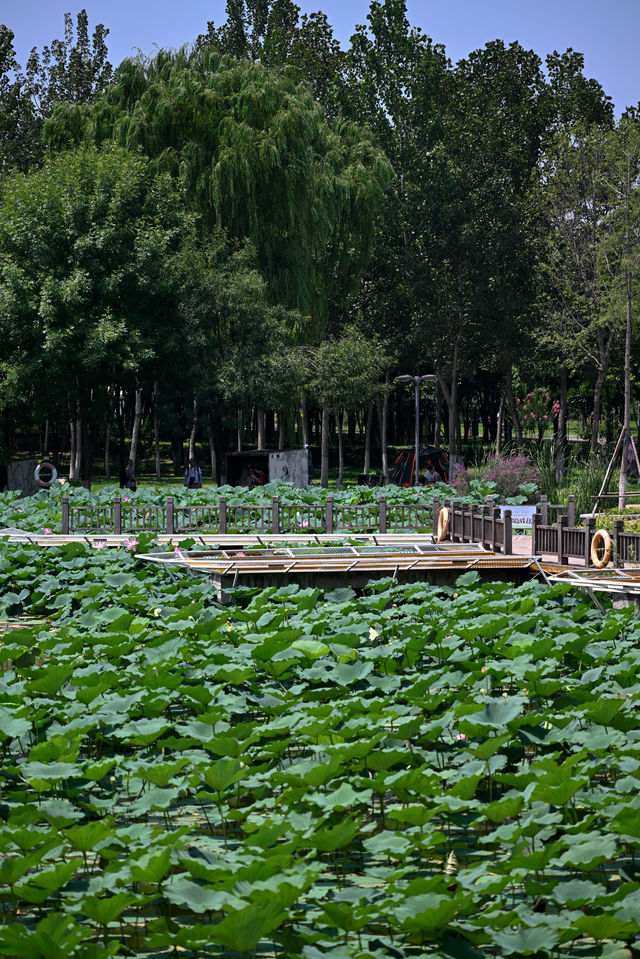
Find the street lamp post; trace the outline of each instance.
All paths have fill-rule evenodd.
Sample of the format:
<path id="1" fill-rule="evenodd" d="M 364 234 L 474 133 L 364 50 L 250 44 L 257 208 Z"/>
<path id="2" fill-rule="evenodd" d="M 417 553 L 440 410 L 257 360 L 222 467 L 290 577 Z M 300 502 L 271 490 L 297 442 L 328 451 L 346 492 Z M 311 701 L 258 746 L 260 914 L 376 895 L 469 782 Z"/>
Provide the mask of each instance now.
<path id="1" fill-rule="evenodd" d="M 419 398 L 420 384 L 424 381 L 436 381 L 437 378 L 435 374 L 415 375 L 409 375 L 407 374 L 396 377 L 397 381 L 402 382 L 413 382 L 415 390 L 415 472 L 414 485 L 419 485 L 419 452 L 420 430 L 420 417 Z"/>

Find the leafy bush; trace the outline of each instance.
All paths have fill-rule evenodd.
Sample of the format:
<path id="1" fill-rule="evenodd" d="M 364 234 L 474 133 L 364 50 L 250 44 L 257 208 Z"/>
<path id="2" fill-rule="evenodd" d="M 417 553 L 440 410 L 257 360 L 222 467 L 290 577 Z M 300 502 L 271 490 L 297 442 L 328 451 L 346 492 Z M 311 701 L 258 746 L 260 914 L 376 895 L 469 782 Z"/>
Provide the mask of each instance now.
<path id="1" fill-rule="evenodd" d="M 451 487 L 455 490 L 456 494 L 464 496 L 468 495 L 470 491 L 470 478 L 469 471 L 463 464 L 455 463 L 452 468 L 449 480 Z"/>
<path id="2" fill-rule="evenodd" d="M 497 493 L 503 501 L 515 496 L 524 485 L 535 484 L 529 495 L 538 487 L 539 479 L 539 474 L 528 456 L 520 455 L 514 455 L 505 457 L 495 456 L 489 459 L 483 471 L 485 481 L 494 483 Z"/>

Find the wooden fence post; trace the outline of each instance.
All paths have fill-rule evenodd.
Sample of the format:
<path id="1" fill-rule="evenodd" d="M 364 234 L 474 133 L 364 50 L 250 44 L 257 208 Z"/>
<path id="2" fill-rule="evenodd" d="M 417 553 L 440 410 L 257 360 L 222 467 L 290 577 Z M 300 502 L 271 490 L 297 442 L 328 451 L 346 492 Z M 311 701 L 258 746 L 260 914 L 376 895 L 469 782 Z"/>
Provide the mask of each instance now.
<path id="1" fill-rule="evenodd" d="M 327 494 L 325 504 L 325 520 L 326 532 L 329 534 L 333 533 L 333 497 Z"/>
<path id="2" fill-rule="evenodd" d="M 567 507 L 568 523 L 569 527 L 575 527 L 575 497 L 573 494 L 569 494 L 568 499 L 568 509 Z"/>
<path id="3" fill-rule="evenodd" d="M 383 495 L 379 497 L 379 531 L 382 535 L 387 533 L 387 510 L 386 497 Z"/>
<path id="4" fill-rule="evenodd" d="M 225 496 L 221 496 L 219 500 L 219 531 L 222 535 L 226 534 L 227 530 L 227 505 Z"/>
<path id="5" fill-rule="evenodd" d="M 563 549 L 564 543 L 564 532 L 567 526 L 568 519 L 566 515 L 559 515 L 557 521 L 557 539 L 558 563 L 566 565 L 568 561 Z"/>
<path id="6" fill-rule="evenodd" d="M 545 526 L 548 525 L 548 497 L 544 494 L 540 496 L 540 501 L 538 505 L 540 513 L 540 524 Z"/>
<path id="7" fill-rule="evenodd" d="M 536 510 L 532 517 L 532 556 L 539 556 L 538 541 L 538 534 L 539 514 Z"/>
<path id="8" fill-rule="evenodd" d="M 65 535 L 69 534 L 69 497 L 62 497 L 62 534 Z"/>
<path id="9" fill-rule="evenodd" d="M 272 514 L 271 519 L 271 528 L 272 534 L 278 534 L 280 531 L 279 502 L 279 497 L 273 496 L 271 503 Z"/>
<path id="10" fill-rule="evenodd" d="M 174 502 L 174 497 L 167 497 L 166 504 L 166 532 L 172 535 L 175 531 Z"/>
<path id="11" fill-rule="evenodd" d="M 113 522 L 113 530 L 114 534 L 119 535 L 122 533 L 122 501 L 120 497 L 116 497 L 114 501 Z"/>
<path id="12" fill-rule="evenodd" d="M 612 542 L 613 550 L 613 557 L 614 565 L 621 568 L 623 566 L 624 560 L 621 554 L 621 550 L 619 537 L 624 529 L 624 521 L 621 519 L 616 519 L 613 524 Z"/>
<path id="13" fill-rule="evenodd" d="M 595 521 L 594 517 L 588 517 L 585 521 L 585 531 L 584 554 L 585 567 L 590 567 L 590 555 L 591 543 L 595 530 Z"/>
<path id="14" fill-rule="evenodd" d="M 487 530 L 487 521 L 490 514 L 490 508 L 486 503 L 481 505 L 481 539 L 480 541 L 483 548 L 487 548 L 489 545 Z"/>
<path id="15" fill-rule="evenodd" d="M 438 494 L 433 497 L 432 505 L 433 513 L 432 526 L 434 534 L 437 533 L 438 520 L 439 516 L 440 508 L 440 498 Z"/>
<path id="16" fill-rule="evenodd" d="M 506 555 L 512 554 L 512 513 L 511 509 L 505 509 L 503 516 L 503 550 Z"/>
<path id="17" fill-rule="evenodd" d="M 461 503 L 461 543 L 473 543 L 473 521 L 472 504 L 466 503 Z"/>
<path id="18" fill-rule="evenodd" d="M 499 545 L 498 540 L 498 532 L 501 515 L 500 508 L 494 505 L 491 510 L 492 520 L 491 543 L 491 549 L 495 552 Z"/>

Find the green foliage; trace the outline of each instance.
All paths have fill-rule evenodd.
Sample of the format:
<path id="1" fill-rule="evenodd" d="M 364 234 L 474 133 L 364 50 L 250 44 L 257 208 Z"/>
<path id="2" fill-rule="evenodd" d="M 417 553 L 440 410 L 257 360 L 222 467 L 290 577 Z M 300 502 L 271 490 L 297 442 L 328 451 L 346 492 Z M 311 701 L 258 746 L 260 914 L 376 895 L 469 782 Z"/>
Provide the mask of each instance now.
<path id="1" fill-rule="evenodd" d="M 83 9 L 77 15 L 75 35 L 72 15 L 66 12 L 65 17 L 64 40 L 55 40 L 39 53 L 34 47 L 23 72 L 17 62 L 13 46 L 14 33 L 0 23 L 0 177 L 13 169 L 26 171 L 43 160 L 42 126 L 57 102 L 88 103 L 107 86 L 112 79 L 113 69 L 107 58 L 106 38 L 109 32 L 102 24 L 98 24 L 90 39 L 87 12 Z"/>
<path id="2" fill-rule="evenodd" d="M 106 387 L 116 366 L 123 377 L 132 377 L 171 346 L 171 318 L 175 313 L 175 284 L 170 261 L 182 232 L 190 227 L 168 177 L 156 178 L 144 157 L 128 155 L 114 145 L 101 151 L 89 147 L 49 159 L 41 169 L 27 176 L 15 175 L 3 181 L 0 199 L 0 330 L 5 345 L 0 374 L 5 383 L 4 404 L 28 401 L 49 410 L 56 399 L 66 405 L 67 396 L 60 396 L 60 384 L 65 382 L 70 398 L 81 400 L 89 388 Z"/>
<path id="3" fill-rule="evenodd" d="M 496 955 L 575 954 L 576 945 L 594 954 L 604 938 L 609 955 L 637 932 L 636 860 L 640 835 L 637 811 L 638 624 L 630 610 L 598 612 L 587 598 L 561 587 L 481 583 L 476 572 L 459 578 L 455 588 L 379 583 L 361 594 L 289 588 L 238 591 L 236 605 L 221 607 L 206 581 L 170 578 L 122 550 L 103 553 L 80 543 L 48 550 L 0 544 L 0 588 L 5 614 L 31 616 L 29 628 L 3 631 L 2 726 L 0 877 L 5 919 L 0 935 L 0 954 L 42 957 L 122 954 L 170 956 L 176 947 L 213 954 L 246 953 L 275 941 L 279 950 L 314 956 L 357 950 L 362 939 L 371 954 Z"/>
<path id="4" fill-rule="evenodd" d="M 119 67 L 115 83 L 95 105 L 86 108 L 60 107 L 45 127 L 49 144 L 58 150 L 83 137 L 99 144 L 111 137 L 129 150 L 142 149 L 158 168 L 178 176 L 190 205 L 212 226 L 219 225 L 236 239 L 253 241 L 274 302 L 315 314 L 325 294 L 318 283 L 317 268 L 326 261 L 328 249 L 338 257 L 345 241 L 366 256 L 382 188 L 390 176 L 387 162 L 363 129 L 345 122 L 331 129 L 295 70 L 272 71 L 262 64 L 236 60 L 206 46 L 189 53 L 159 53 L 152 61 L 128 60 Z"/>

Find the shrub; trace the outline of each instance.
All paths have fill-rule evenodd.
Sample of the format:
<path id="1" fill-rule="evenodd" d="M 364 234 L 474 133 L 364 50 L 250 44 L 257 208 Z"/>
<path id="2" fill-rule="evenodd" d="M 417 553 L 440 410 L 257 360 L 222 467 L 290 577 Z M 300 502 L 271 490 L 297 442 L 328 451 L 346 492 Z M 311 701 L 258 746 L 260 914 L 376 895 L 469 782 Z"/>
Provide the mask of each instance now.
<path id="1" fill-rule="evenodd" d="M 469 472 L 463 464 L 455 463 L 452 468 L 449 479 L 450 486 L 460 495 L 467 495 L 470 490 L 470 477 Z"/>
<path id="2" fill-rule="evenodd" d="M 488 462 L 484 470 L 484 477 L 487 481 L 496 483 L 496 491 L 502 501 L 515 496 L 522 485 L 533 484 L 538 485 L 540 478 L 538 472 L 526 455 L 515 455 L 506 457 L 492 457 Z"/>

